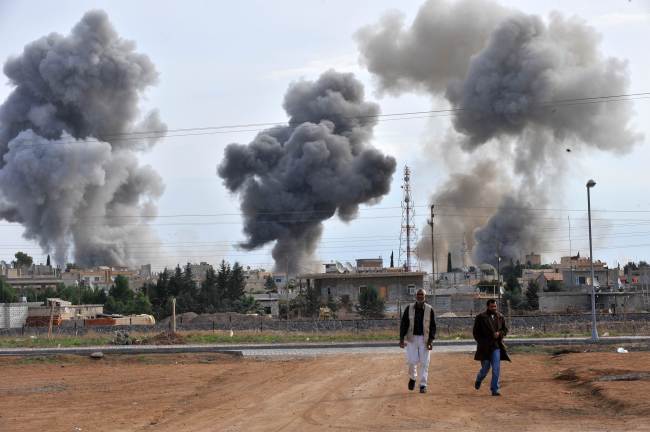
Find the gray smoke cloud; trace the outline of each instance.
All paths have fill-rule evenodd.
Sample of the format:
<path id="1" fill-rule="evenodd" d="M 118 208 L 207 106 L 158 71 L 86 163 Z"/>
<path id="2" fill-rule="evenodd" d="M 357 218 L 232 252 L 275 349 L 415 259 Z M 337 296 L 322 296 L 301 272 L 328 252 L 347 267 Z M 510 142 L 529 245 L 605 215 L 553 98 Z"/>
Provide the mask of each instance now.
<path id="1" fill-rule="evenodd" d="M 484 160 L 473 166 L 468 173 L 453 173 L 432 197 L 431 201 L 435 203 L 434 232 L 435 247 L 439 265 L 445 265 L 448 251 L 452 253 L 453 266 L 458 267 L 469 264 L 472 260 L 469 254 L 475 247 L 474 231 L 486 225 L 490 217 L 488 213 L 499 201 L 500 197 L 509 190 L 509 185 L 500 175 L 498 162 L 494 160 Z M 432 255 L 431 244 L 431 228 L 428 224 L 424 229 L 416 250 L 420 257 L 430 260 Z M 472 208 L 467 207 L 466 203 L 472 203 Z"/>
<path id="2" fill-rule="evenodd" d="M 618 153 L 629 151 L 643 136 L 630 128 L 632 109 L 630 102 L 593 103 L 574 101 L 579 98 L 625 94 L 629 87 L 629 72 L 625 61 L 605 56 L 599 50 L 600 36 L 582 20 L 551 13 L 547 19 L 504 8 L 493 2 L 482 0 L 463 0 L 458 2 L 426 1 L 409 29 L 396 14 L 388 15 L 377 24 L 363 28 L 356 35 L 361 55 L 361 60 L 376 77 L 381 91 L 395 93 L 425 89 L 435 98 L 444 97 L 454 111 L 455 145 L 469 153 L 484 147 L 492 150 L 502 170 L 510 173 L 510 187 L 495 198 L 499 208 L 481 230 L 466 222 L 465 230 L 474 229 L 476 246 L 473 252 L 474 262 L 493 262 L 496 249 L 491 239 L 498 238 L 501 255 L 514 260 L 521 259 L 521 252 L 544 248 L 543 237 L 530 232 L 532 212 L 550 201 L 568 170 L 563 170 L 566 146 L 577 150 L 596 149 Z M 474 207 L 471 197 L 458 182 L 465 177 L 452 175 L 442 191 L 434 193 L 434 200 L 444 193 L 460 195 L 450 201 L 463 208 Z M 451 173 L 456 172 L 461 161 L 447 161 Z"/>
<path id="3" fill-rule="evenodd" d="M 0 108 L 0 218 L 24 225 L 26 238 L 36 240 L 46 253 L 54 252 L 55 262 L 64 264 L 72 252 L 75 262 L 82 265 L 133 265 L 137 259 L 128 246 L 141 241 L 155 241 L 144 220 L 134 216 L 156 216 L 155 201 L 163 192 L 162 179 L 149 167 L 139 167 L 136 152 L 150 148 L 156 139 L 136 134 L 145 130 L 166 131 L 156 111 L 148 112 L 141 121 L 138 103 L 143 92 L 157 82 L 158 74 L 148 57 L 135 51 L 135 43 L 119 38 L 104 11 L 92 11 L 85 14 L 69 35 L 51 34 L 26 45 L 21 55 L 9 58 L 4 65 L 4 71 L 14 89 Z"/>
<path id="4" fill-rule="evenodd" d="M 375 103 L 365 101 L 363 86 L 352 74 L 327 71 L 315 81 L 300 81 L 292 84 L 286 93 L 283 106 L 290 118 L 288 126 L 275 127 L 259 133 L 249 145 L 231 144 L 226 147 L 224 157 L 217 170 L 229 191 L 239 194 L 247 241 L 240 245 L 249 251 L 274 241 L 273 256 L 278 270 L 304 271 L 308 261 L 312 257 L 322 233 L 322 222 L 337 214 L 343 221 L 350 221 L 356 216 L 360 203 L 375 203 L 388 192 L 396 164 L 395 159 L 384 155 L 368 144 L 380 110 Z"/>

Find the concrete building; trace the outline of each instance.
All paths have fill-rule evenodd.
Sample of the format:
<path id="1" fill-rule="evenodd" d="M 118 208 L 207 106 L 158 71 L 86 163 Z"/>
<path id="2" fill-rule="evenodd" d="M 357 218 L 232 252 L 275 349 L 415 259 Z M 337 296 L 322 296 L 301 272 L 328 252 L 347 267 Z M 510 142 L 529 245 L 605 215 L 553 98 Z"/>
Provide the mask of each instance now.
<path id="1" fill-rule="evenodd" d="M 201 262 L 198 264 L 190 264 L 190 268 L 192 276 L 192 280 L 197 284 L 197 288 L 200 284 L 206 280 L 206 275 L 208 270 L 212 269 L 212 265 L 211 265 L 206 262 Z"/>
<path id="2" fill-rule="evenodd" d="M 18 303 L 0 303 L 0 329 L 21 328 L 25 325 L 28 315 L 28 311 L 30 307 L 40 306 L 43 303 L 37 302 L 20 302 Z"/>
<path id="3" fill-rule="evenodd" d="M 96 289 L 101 289 L 108 292 L 114 283 L 116 277 L 120 275 L 124 277 L 128 280 L 130 289 L 134 291 L 139 291 L 147 280 L 139 274 L 139 271 L 134 270 L 123 267 L 118 267 L 98 266 L 98 267 L 86 269 L 71 269 L 61 274 L 61 282 L 68 286 L 76 286 L 80 284 Z"/>
<path id="4" fill-rule="evenodd" d="M 542 255 L 531 252 L 531 253 L 526 255 L 525 258 L 525 264 L 529 266 L 537 266 L 541 265 L 541 256 Z"/>
<path id="5" fill-rule="evenodd" d="M 379 258 L 374 258 L 356 259 L 356 271 L 359 273 L 374 272 L 378 272 L 383 270 L 383 260 L 380 256 Z"/>
<path id="6" fill-rule="evenodd" d="M 278 293 L 269 293 L 267 294 L 253 294 L 252 296 L 264 309 L 265 314 L 277 318 L 279 315 L 279 302 L 280 298 Z"/>
<path id="7" fill-rule="evenodd" d="M 376 288 L 380 297 L 385 301 L 387 312 L 396 311 L 401 304 L 413 301 L 417 289 L 424 288 L 430 293 L 429 287 L 424 285 L 425 272 L 405 272 L 400 269 L 387 269 L 383 271 L 348 273 L 326 273 L 304 274 L 298 276 L 300 284 L 305 288 L 312 287 L 319 293 L 321 302 L 326 303 L 329 296 L 346 303 L 357 304 L 360 292 L 369 287 Z"/>
<path id="8" fill-rule="evenodd" d="M 153 275 L 152 268 L 151 264 L 150 264 L 141 265 L 139 272 L 139 275 L 146 280 L 151 280 L 153 279 Z"/>
<path id="9" fill-rule="evenodd" d="M 469 286 L 449 288 L 436 288 L 435 293 L 429 301 L 434 307 L 435 311 L 439 314 L 452 312 L 458 314 L 469 314 L 473 315 L 482 311 L 485 309 L 486 301 L 491 298 L 498 299 L 498 293 L 494 292 L 480 292 L 475 284 Z"/>
<path id="10" fill-rule="evenodd" d="M 591 311 L 591 293 L 590 289 L 580 289 L 579 291 L 563 292 L 539 292 L 539 311 L 546 313 L 564 313 L 587 312 Z M 618 314 L 637 311 L 650 311 L 650 299 L 647 294 L 640 292 L 598 292 L 596 295 L 596 309 L 601 312 L 606 312 L 614 314 Z"/>
<path id="11" fill-rule="evenodd" d="M 567 291 L 574 291 L 591 286 L 591 270 L 588 268 L 580 268 L 578 269 L 563 269 L 562 271 L 563 285 Z M 605 266 L 594 267 L 595 285 L 604 291 L 618 285 L 619 275 L 619 269 L 609 269 Z"/>
<path id="12" fill-rule="evenodd" d="M 253 269 L 247 268 L 244 273 L 244 277 L 246 281 L 245 291 L 252 294 L 259 293 L 259 294 L 267 292 L 267 287 L 266 285 L 268 277 L 273 278 L 273 274 L 269 272 L 264 269 Z"/>
<path id="13" fill-rule="evenodd" d="M 42 292 L 49 288 L 54 290 L 63 281 L 59 278 L 55 276 L 36 276 L 30 275 L 20 276 L 17 275 L 13 276 L 7 276 L 2 278 L 15 289 L 19 293 L 29 298 L 31 298 L 30 294 L 34 292 Z M 10 275 L 14 274 L 12 271 Z M 16 270 L 15 268 L 10 270 Z"/>
<path id="14" fill-rule="evenodd" d="M 591 264 L 589 257 L 581 257 L 579 253 L 575 256 L 567 256 L 561 257 L 561 260 L 559 266 L 560 269 L 574 269 L 578 270 L 585 269 L 590 269 Z M 606 264 L 599 260 L 595 260 L 593 264 L 595 270 L 601 269 L 606 267 Z"/>
<path id="15" fill-rule="evenodd" d="M 536 282 L 540 290 L 545 291 L 548 289 L 548 284 L 551 280 L 559 283 L 563 283 L 563 274 L 558 267 L 553 269 L 523 269 L 521 281 L 522 292 L 525 292 L 530 282 Z"/>

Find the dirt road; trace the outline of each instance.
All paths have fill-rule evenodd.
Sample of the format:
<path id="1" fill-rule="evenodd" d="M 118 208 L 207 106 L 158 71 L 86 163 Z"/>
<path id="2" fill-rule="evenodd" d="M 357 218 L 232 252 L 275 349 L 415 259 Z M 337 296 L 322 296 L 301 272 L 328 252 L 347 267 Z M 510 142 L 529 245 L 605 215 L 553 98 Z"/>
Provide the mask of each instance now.
<path id="1" fill-rule="evenodd" d="M 407 379 L 402 355 L 389 354 L 332 356 L 317 358 L 259 360 L 220 355 L 165 355 L 111 357 L 96 361 L 79 357 L 67 357 L 31 359 L 0 358 L 0 431 L 112 431 L 202 431 L 420 431 L 429 430 L 448 431 L 471 430 L 528 431 L 570 430 L 591 431 L 650 430 L 650 353 L 583 353 L 554 356 L 538 354 L 514 354 L 512 364 L 503 364 L 502 398 L 490 397 L 488 389 L 474 390 L 473 381 L 477 366 L 469 354 L 437 354 L 432 358 L 429 393 L 423 395 L 406 390 Z"/>

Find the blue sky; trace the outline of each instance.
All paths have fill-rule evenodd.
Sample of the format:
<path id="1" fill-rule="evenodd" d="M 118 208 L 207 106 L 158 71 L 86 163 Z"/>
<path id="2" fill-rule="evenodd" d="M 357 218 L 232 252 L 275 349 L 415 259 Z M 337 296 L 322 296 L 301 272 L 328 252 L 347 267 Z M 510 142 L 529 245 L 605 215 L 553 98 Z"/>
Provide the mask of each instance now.
<path id="1" fill-rule="evenodd" d="M 145 1 L 22 1 L 0 0 L 0 61 L 21 52 L 24 45 L 51 32 L 66 34 L 88 9 L 105 9 L 121 37 L 135 41 L 139 52 L 149 55 L 160 73 L 160 83 L 146 94 L 142 109 L 159 108 L 162 118 L 171 129 L 222 125 L 282 121 L 287 118 L 280 105 L 288 84 L 300 78 L 313 79 L 329 68 L 354 72 L 365 84 L 367 97 L 379 103 L 383 113 L 427 110 L 442 103 L 424 94 L 405 94 L 398 97 L 377 95 L 374 79 L 358 62 L 358 50 L 352 35 L 362 26 L 373 23 L 390 8 L 402 11 L 410 23 L 422 1 L 253 1 L 225 2 L 195 1 L 173 2 Z M 141 163 L 152 165 L 165 181 L 166 191 L 158 203 L 161 217 L 152 223 L 164 246 L 148 254 L 155 268 L 190 261 L 216 262 L 223 258 L 252 266 L 273 266 L 268 247 L 248 253 L 234 247 L 242 237 L 237 199 L 227 193 L 215 171 L 228 142 L 249 143 L 255 132 L 167 138 L 141 157 Z M 609 218 L 626 225 L 606 231 L 594 223 L 595 256 L 615 265 L 619 261 L 650 259 L 650 229 L 643 228 L 650 219 L 650 170 L 650 99 L 635 100 L 635 129 L 645 134 L 645 141 L 628 154 L 617 157 L 601 152 L 568 156 L 575 158 L 563 190 L 559 190 L 552 208 L 586 210 L 585 183 L 592 176 L 598 183 L 591 196 L 594 209 L 648 211 L 633 213 L 596 213 L 595 218 Z M 601 49 L 606 55 L 628 60 L 631 74 L 630 92 L 650 92 L 650 59 L 646 52 L 650 35 L 650 1 L 615 1 L 500 1 L 506 5 L 544 16 L 555 10 L 567 15 L 580 15 L 602 35 Z M 400 175 L 394 177 L 391 193 L 376 207 L 363 207 L 357 220 L 347 224 L 334 219 L 327 222 L 318 255 L 321 260 L 351 261 L 361 257 L 390 256 L 391 250 L 398 254 L 400 223 Z M 427 153 L 427 142 L 449 128 L 449 118 L 380 122 L 375 131 L 374 145 L 397 158 L 400 172 L 405 163 L 413 170 L 413 186 L 418 227 L 424 226 L 429 196 L 448 174 L 443 164 Z M 22 227 L 1 222 L 0 227 L 0 259 L 10 260 L 17 249 L 26 250 L 39 261 L 45 260 L 36 245 L 21 238 Z M 585 217 L 585 211 L 559 212 L 564 218 L 568 214 L 575 218 L 572 248 L 587 256 L 586 225 L 578 220 Z M 546 261 L 558 259 L 568 247 L 568 241 L 560 241 L 543 254 Z M 11 90 L 4 79 L 0 87 L 0 100 L 4 100 Z M 190 217 L 170 217 L 181 214 L 222 216 Z"/>

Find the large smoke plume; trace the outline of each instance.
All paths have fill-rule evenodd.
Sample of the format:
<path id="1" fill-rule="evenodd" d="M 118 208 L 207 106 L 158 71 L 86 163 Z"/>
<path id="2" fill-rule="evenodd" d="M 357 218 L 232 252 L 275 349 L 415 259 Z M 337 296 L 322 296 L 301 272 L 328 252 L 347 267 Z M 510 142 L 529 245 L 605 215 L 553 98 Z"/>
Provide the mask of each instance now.
<path id="1" fill-rule="evenodd" d="M 379 112 L 377 104 L 365 101 L 363 87 L 352 75 L 328 70 L 315 82 L 301 81 L 291 85 L 285 97 L 283 106 L 290 118 L 288 126 L 277 127 L 261 132 L 249 145 L 231 144 L 225 149 L 224 159 L 217 169 L 229 191 L 239 194 L 244 220 L 244 231 L 248 240 L 240 246 L 249 250 L 274 241 L 273 256 L 277 268 L 292 271 L 304 271 L 317 246 L 322 230 L 322 222 L 337 214 L 342 220 L 349 221 L 356 216 L 359 204 L 374 203 L 388 192 L 396 164 L 394 158 L 382 154 L 368 144 Z"/>
<path id="2" fill-rule="evenodd" d="M 139 241 L 152 241 L 151 233 L 142 219 L 133 216 L 156 216 L 154 201 L 163 191 L 162 179 L 149 167 L 139 166 L 135 152 L 149 148 L 156 140 L 140 133 L 145 130 L 163 132 L 166 128 L 155 111 L 149 113 L 139 122 L 138 102 L 143 90 L 157 82 L 158 74 L 148 57 L 135 51 L 135 43 L 119 38 L 103 10 L 86 13 L 67 36 L 54 33 L 28 44 L 22 54 L 8 59 L 3 69 L 14 89 L 0 108 L 0 218 L 23 224 L 26 238 L 36 240 L 46 253 L 53 252 L 57 263 L 64 264 L 73 251 L 76 263 L 83 265 L 106 265 L 133 264 L 135 260 L 129 245 Z"/>
<path id="3" fill-rule="evenodd" d="M 394 93 L 425 90 L 435 97 L 444 97 L 454 111 L 452 139 L 445 141 L 438 150 L 446 153 L 449 145 L 474 153 L 477 157 L 489 157 L 509 178 L 507 185 L 496 192 L 489 186 L 467 194 L 468 176 L 474 176 L 476 185 L 490 185 L 491 171 L 477 166 L 460 174 L 455 172 L 467 160 L 461 156 L 455 162 L 445 158 L 452 174 L 441 190 L 435 193 L 431 200 L 456 212 L 460 209 L 471 209 L 473 213 L 489 211 L 476 204 L 476 195 L 489 195 L 498 207 L 487 221 L 477 225 L 476 218 L 441 218 L 441 232 L 471 232 L 475 243 L 473 255 L 475 263 L 494 262 L 497 249 L 504 258 L 519 259 L 525 252 L 545 250 L 544 236 L 535 226 L 536 209 L 548 205 L 566 173 L 564 149 L 569 146 L 576 150 L 593 148 L 613 152 L 626 152 L 643 137 L 630 129 L 631 107 L 630 102 L 593 103 L 575 100 L 589 97 L 625 94 L 629 86 L 629 74 L 625 61 L 604 56 L 599 50 L 599 35 L 582 20 L 553 13 L 546 19 L 512 10 L 486 0 L 432 1 L 423 4 L 410 28 L 405 26 L 403 18 L 395 14 L 386 15 L 379 23 L 361 29 L 357 35 L 362 60 L 377 78 L 382 91 Z M 427 240 L 420 243 L 422 256 L 428 256 Z"/>

